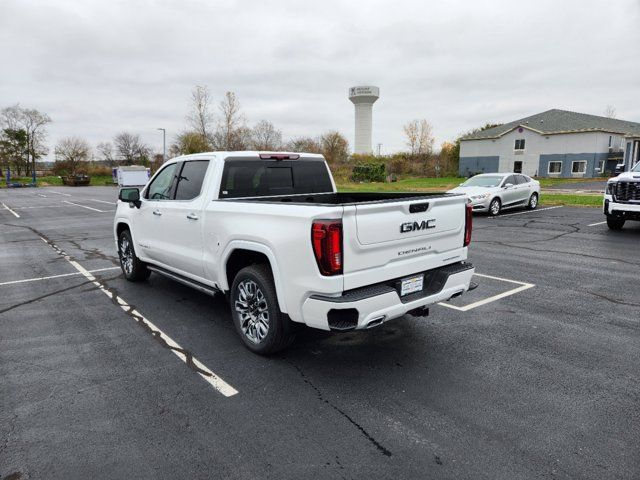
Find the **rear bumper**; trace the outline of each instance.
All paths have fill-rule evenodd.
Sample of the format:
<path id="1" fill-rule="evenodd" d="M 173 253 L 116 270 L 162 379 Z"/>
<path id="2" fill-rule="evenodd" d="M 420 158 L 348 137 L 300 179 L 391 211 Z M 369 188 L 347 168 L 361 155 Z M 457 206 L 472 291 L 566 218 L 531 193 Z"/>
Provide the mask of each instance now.
<path id="1" fill-rule="evenodd" d="M 446 300 L 459 295 L 468 290 L 475 270 L 471 263 L 461 262 L 424 272 L 425 278 L 423 290 L 401 298 L 396 284 L 402 279 L 396 279 L 381 283 L 348 291 L 339 296 L 332 297 L 317 295 L 310 296 L 304 303 L 302 308 L 303 320 L 308 326 L 325 330 L 349 330 L 370 328 L 391 319 L 399 317 L 412 310 Z"/>

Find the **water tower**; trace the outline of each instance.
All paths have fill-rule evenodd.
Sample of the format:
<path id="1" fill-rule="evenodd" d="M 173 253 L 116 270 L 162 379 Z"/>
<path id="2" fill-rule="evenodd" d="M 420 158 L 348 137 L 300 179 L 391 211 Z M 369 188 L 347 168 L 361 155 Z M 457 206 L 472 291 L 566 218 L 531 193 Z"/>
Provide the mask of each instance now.
<path id="1" fill-rule="evenodd" d="M 354 152 L 357 154 L 368 154 L 372 153 L 372 110 L 373 104 L 379 99 L 379 88 L 374 86 L 356 86 L 349 89 L 349 99 L 355 104 L 355 131 Z"/>

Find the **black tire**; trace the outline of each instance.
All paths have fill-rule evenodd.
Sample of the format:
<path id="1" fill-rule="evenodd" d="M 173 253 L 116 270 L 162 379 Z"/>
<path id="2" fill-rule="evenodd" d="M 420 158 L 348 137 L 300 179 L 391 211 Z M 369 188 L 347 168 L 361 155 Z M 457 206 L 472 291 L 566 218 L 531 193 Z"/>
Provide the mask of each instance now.
<path id="1" fill-rule="evenodd" d="M 625 219 L 608 215 L 607 218 L 607 224 L 609 229 L 614 230 L 621 230 L 623 227 L 625 223 Z"/>
<path id="2" fill-rule="evenodd" d="M 538 207 L 538 194 L 536 193 L 532 193 L 528 202 L 527 207 L 528 209 L 532 210 Z"/>
<path id="3" fill-rule="evenodd" d="M 230 294 L 230 304 L 232 317 L 238 334 L 246 347 L 253 352 L 262 355 L 268 355 L 279 351 L 290 345 L 294 338 L 293 325 L 287 315 L 280 311 L 272 274 L 270 269 L 267 265 L 259 264 L 243 268 L 235 277 L 233 283 Z"/>
<path id="4" fill-rule="evenodd" d="M 151 273 L 144 262 L 143 262 L 136 256 L 133 241 L 129 230 L 124 230 L 119 234 L 118 245 L 118 251 L 121 268 L 124 276 L 128 281 L 135 282 L 146 280 Z"/>
<path id="5" fill-rule="evenodd" d="M 494 216 L 498 215 L 500 213 L 501 207 L 501 203 L 500 199 L 496 197 L 496 198 L 492 199 L 490 203 L 488 211 L 489 215 Z"/>

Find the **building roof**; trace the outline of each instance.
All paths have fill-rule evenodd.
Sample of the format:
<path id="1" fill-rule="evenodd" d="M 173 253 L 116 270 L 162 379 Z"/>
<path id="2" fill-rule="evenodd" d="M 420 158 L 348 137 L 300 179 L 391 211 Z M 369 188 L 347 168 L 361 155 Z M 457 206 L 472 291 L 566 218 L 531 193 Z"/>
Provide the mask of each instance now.
<path id="1" fill-rule="evenodd" d="M 547 111 L 517 120 L 495 127 L 463 136 L 461 140 L 493 139 L 498 138 L 518 127 L 527 128 L 543 135 L 600 131 L 615 133 L 632 136 L 640 136 L 640 123 L 623 120 L 568 111 L 556 109 L 552 109 Z"/>

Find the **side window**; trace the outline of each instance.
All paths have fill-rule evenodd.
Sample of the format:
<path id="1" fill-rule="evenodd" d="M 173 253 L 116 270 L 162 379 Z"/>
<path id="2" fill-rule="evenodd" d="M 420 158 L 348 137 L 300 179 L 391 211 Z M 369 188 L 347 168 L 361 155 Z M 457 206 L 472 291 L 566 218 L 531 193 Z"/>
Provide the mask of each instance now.
<path id="1" fill-rule="evenodd" d="M 204 178 L 209 164 L 208 160 L 198 160 L 194 161 L 185 161 L 177 181 L 175 200 L 190 200 L 200 195 Z"/>
<path id="2" fill-rule="evenodd" d="M 523 175 L 516 175 L 516 180 L 518 185 L 523 184 L 525 184 L 529 182 L 529 179 Z"/>
<path id="3" fill-rule="evenodd" d="M 502 185 L 502 186 L 506 186 L 508 184 L 516 185 L 515 175 L 509 175 L 504 181 Z"/>
<path id="4" fill-rule="evenodd" d="M 146 193 L 145 198 L 153 200 L 166 200 L 170 199 L 174 176 L 177 164 L 174 163 L 166 167 L 157 175 L 149 186 Z"/>

